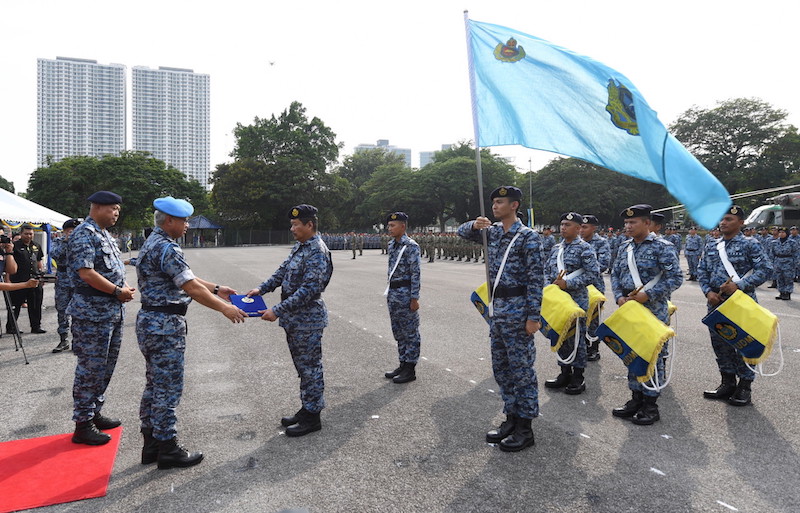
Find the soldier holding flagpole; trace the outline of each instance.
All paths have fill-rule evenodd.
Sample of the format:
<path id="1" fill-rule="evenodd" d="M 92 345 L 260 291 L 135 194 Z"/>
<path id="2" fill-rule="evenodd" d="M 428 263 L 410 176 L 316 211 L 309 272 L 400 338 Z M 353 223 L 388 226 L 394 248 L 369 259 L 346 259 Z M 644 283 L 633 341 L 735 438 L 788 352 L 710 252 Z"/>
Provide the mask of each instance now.
<path id="1" fill-rule="evenodd" d="M 500 221 L 493 224 L 483 215 L 458 227 L 458 236 L 477 242 L 481 240 L 484 232 L 488 243 L 487 264 L 489 269 L 488 286 L 491 293 L 489 306 L 491 318 L 490 331 L 492 367 L 504 404 L 505 421 L 485 435 L 488 443 L 498 443 L 501 450 L 508 452 L 520 451 L 534 444 L 531 422 L 539 413 L 537 376 L 534 367 L 536 353 L 533 337 L 541 326 L 541 299 L 544 282 L 541 241 L 539 235 L 522 223 L 517 216 L 522 196 L 520 189 L 508 185 L 496 189 L 490 194 L 493 216 Z"/>

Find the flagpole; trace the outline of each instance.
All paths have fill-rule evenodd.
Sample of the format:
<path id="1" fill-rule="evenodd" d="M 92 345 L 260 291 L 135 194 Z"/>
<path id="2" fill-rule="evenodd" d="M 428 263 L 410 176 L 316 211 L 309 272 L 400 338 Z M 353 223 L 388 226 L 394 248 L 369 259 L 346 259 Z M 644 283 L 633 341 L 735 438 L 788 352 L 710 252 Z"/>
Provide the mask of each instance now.
<path id="1" fill-rule="evenodd" d="M 481 162 L 480 147 L 479 128 L 477 114 L 475 92 L 475 78 L 472 47 L 471 32 L 469 26 L 468 10 L 464 10 L 464 18 L 466 35 L 469 77 L 470 85 L 470 92 L 476 155 L 477 180 L 480 210 L 480 216 L 486 217 L 484 202 L 484 193 Z M 490 278 L 490 267 L 488 249 L 487 229 L 481 229 L 484 257 L 488 302 L 491 310 L 493 288 Z"/>

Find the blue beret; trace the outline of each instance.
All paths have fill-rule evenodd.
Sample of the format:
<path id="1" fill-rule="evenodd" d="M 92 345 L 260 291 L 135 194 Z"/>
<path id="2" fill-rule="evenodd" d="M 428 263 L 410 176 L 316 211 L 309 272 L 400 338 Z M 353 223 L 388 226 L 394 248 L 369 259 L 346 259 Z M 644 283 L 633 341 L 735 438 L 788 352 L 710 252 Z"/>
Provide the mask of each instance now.
<path id="1" fill-rule="evenodd" d="M 305 204 L 301 204 L 296 206 L 291 209 L 288 215 L 289 219 L 302 219 L 313 218 L 317 216 L 318 209 L 311 205 Z"/>
<path id="2" fill-rule="evenodd" d="M 406 222 L 408 219 L 408 215 L 403 212 L 398 211 L 391 214 L 386 219 L 387 223 L 390 221 L 401 221 Z"/>
<path id="3" fill-rule="evenodd" d="M 630 207 L 621 212 L 620 216 L 624 218 L 643 217 L 650 218 L 651 214 L 652 206 L 645 204 L 638 204 Z"/>
<path id="4" fill-rule="evenodd" d="M 93 194 L 86 199 L 92 203 L 104 205 L 115 204 L 122 204 L 122 198 L 118 194 L 108 191 L 98 191 Z"/>
<path id="5" fill-rule="evenodd" d="M 573 222 L 579 224 L 583 224 L 583 217 L 581 214 L 574 212 L 568 212 L 561 215 L 560 221 L 568 221 Z"/>
<path id="6" fill-rule="evenodd" d="M 592 215 L 584 215 L 583 218 L 583 224 L 589 224 L 594 225 L 596 226 L 600 224 L 599 221 L 596 216 Z"/>
<path id="7" fill-rule="evenodd" d="M 167 197 L 155 199 L 153 203 L 154 208 L 168 215 L 181 218 L 186 218 L 192 215 L 194 208 L 187 200 L 177 199 L 171 196 L 167 196 Z"/>
<path id="8" fill-rule="evenodd" d="M 734 205 L 729 209 L 729 213 L 734 215 L 742 219 L 746 218 L 745 217 L 744 211 L 740 206 Z"/>
<path id="9" fill-rule="evenodd" d="M 490 199 L 492 200 L 498 197 L 504 198 L 505 197 L 509 198 L 512 200 L 521 200 L 522 196 L 522 192 L 519 188 L 511 186 L 501 186 L 492 191 L 490 195 Z"/>
<path id="10" fill-rule="evenodd" d="M 82 221 L 82 220 L 74 218 L 68 220 L 63 223 L 62 229 L 66 229 L 73 228 L 77 227 Z"/>

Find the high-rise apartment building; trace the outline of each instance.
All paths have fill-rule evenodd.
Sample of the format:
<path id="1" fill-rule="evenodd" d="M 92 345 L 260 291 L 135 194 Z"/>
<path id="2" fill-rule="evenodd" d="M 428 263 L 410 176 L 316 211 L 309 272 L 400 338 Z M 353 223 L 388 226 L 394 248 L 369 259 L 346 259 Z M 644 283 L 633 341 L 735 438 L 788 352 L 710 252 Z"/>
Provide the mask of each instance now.
<path id="1" fill-rule="evenodd" d="M 373 145 L 369 144 L 360 144 L 354 148 L 354 152 L 357 152 L 372 149 L 382 149 L 391 153 L 402 156 L 407 167 L 411 167 L 411 161 L 412 153 L 411 149 L 397 147 L 389 145 L 389 140 L 384 140 L 382 139 L 377 141 L 377 144 Z"/>
<path id="2" fill-rule="evenodd" d="M 210 77 L 206 74 L 196 74 L 190 69 L 160 67 L 156 70 L 141 66 L 134 66 L 132 76 L 132 128 L 133 150 L 150 152 L 153 156 L 180 170 L 188 177 L 197 180 L 208 189 L 211 170 L 210 157 Z"/>
<path id="3" fill-rule="evenodd" d="M 118 154 L 126 148 L 126 89 L 125 66 L 118 64 L 102 65 L 93 60 L 58 57 L 54 59 L 37 59 L 38 73 L 37 96 L 37 162 L 40 167 L 46 165 L 48 160 L 57 161 L 69 156 L 102 156 L 108 154 Z"/>
<path id="4" fill-rule="evenodd" d="M 435 155 L 436 151 L 421 151 L 420 154 L 420 166 L 419 164 L 420 169 L 433 162 Z M 443 144 L 440 151 L 451 149 L 453 145 L 451 144 Z"/>

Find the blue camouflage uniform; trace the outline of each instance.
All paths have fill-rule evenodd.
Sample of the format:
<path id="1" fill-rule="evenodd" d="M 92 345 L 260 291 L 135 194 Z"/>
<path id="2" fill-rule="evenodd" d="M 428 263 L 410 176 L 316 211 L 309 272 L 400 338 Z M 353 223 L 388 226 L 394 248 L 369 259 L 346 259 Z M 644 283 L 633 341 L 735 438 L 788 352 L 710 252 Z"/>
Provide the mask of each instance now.
<path id="1" fill-rule="evenodd" d="M 595 280 L 592 284 L 600 291 L 605 293 L 606 289 L 604 280 L 602 274 L 610 269 L 611 261 L 611 250 L 609 241 L 595 233 L 588 243 L 591 245 L 595 252 L 599 267 L 599 272 Z M 597 315 L 587 328 L 587 336 L 593 340 L 596 335 L 596 330 L 599 325 L 601 315 Z"/>
<path id="2" fill-rule="evenodd" d="M 696 234 L 694 235 L 687 235 L 685 241 L 685 254 L 689 269 L 688 268 L 690 276 L 696 278 L 697 274 L 697 270 L 704 244 L 702 238 Z"/>
<path id="3" fill-rule="evenodd" d="M 111 379 L 118 357 L 121 343 L 125 305 L 115 297 L 93 288 L 79 277 L 80 268 L 93 269 L 118 287 L 125 287 L 125 272 L 119 249 L 107 230 L 100 228 L 90 216 L 74 230 L 68 240 L 69 266 L 69 279 L 75 288 L 66 313 L 72 317 L 73 350 L 77 358 L 73 392 L 74 406 L 73 421 L 84 422 L 93 418 L 101 410 L 105 391 Z"/>
<path id="4" fill-rule="evenodd" d="M 541 237 L 542 253 L 544 258 L 547 259 L 549 256 L 552 249 L 556 244 L 555 238 L 552 234 L 546 236 L 542 235 Z"/>
<path id="5" fill-rule="evenodd" d="M 777 288 L 780 293 L 789 294 L 793 293 L 793 288 L 795 269 L 799 248 L 797 242 L 787 236 L 786 238 L 781 238 L 775 239 L 772 243 L 772 263 L 777 284 Z"/>
<path id="6" fill-rule="evenodd" d="M 645 291 L 649 298 L 644 304 L 657 318 L 666 324 L 669 324 L 668 306 L 667 302 L 671 293 L 679 288 L 683 282 L 683 276 L 672 244 L 651 233 L 638 245 L 633 239 L 629 239 L 620 246 L 618 255 L 612 267 L 611 284 L 616 302 L 637 288 L 628 267 L 627 248 L 632 247 L 638 271 L 643 284 L 647 284 L 661 272 L 661 278 L 652 288 Z M 629 372 L 628 377 L 629 389 L 635 392 L 641 392 L 646 396 L 658 397 L 660 392 L 648 390 L 637 381 L 636 376 Z M 665 382 L 664 367 L 664 358 L 668 352 L 667 343 L 658 357 L 657 367 L 658 377 L 661 383 Z"/>
<path id="7" fill-rule="evenodd" d="M 311 413 L 319 413 L 325 406 L 323 396 L 324 386 L 321 343 L 323 331 L 328 322 L 327 309 L 321 294 L 325 289 L 334 270 L 329 250 L 318 235 L 314 235 L 304 243 L 297 242 L 286 259 L 271 277 L 258 286 L 261 295 L 281 287 L 281 301 L 271 309 L 279 319 L 279 325 L 284 328 L 290 352 L 296 369 L 300 378 L 300 397 L 304 408 Z"/>
<path id="8" fill-rule="evenodd" d="M 579 237 L 568 243 L 564 240 L 555 246 L 544 269 L 544 278 L 547 283 L 551 283 L 557 278 L 559 271 L 557 262 L 560 249 L 563 248 L 563 259 L 567 292 L 579 307 L 586 311 L 589 304 L 587 285 L 595 283 L 598 279 L 602 281 L 599 264 L 594 250 L 590 244 Z M 577 320 L 579 327 L 578 347 L 574 361 L 570 364 L 558 362 L 561 367 L 570 365 L 575 368 L 585 368 L 587 363 L 586 331 L 585 318 Z M 569 356 L 574 349 L 574 338 L 564 341 L 558 355 L 563 359 Z M 576 277 L 568 278 L 569 274 L 580 270 L 584 271 Z"/>
<path id="9" fill-rule="evenodd" d="M 542 248 L 541 239 L 538 234 L 518 220 L 505 233 L 502 223 L 496 223 L 487 229 L 490 287 L 494 283 L 504 254 L 514 236 L 521 233 L 510 252 L 497 288 L 508 293 L 509 297 L 498 297 L 493 300 L 493 315 L 490 327 L 492 366 L 504 403 L 504 413 L 527 419 L 539 416 L 538 383 L 534 366 L 536 355 L 533 335 L 528 335 L 525 329 L 526 321 L 542 322 L 540 315 L 542 291 L 544 285 Z M 481 231 L 472 229 L 474 221 L 470 221 L 458 227 L 458 236 L 476 242 L 482 242 Z"/>
<path id="10" fill-rule="evenodd" d="M 73 293 L 73 289 L 69 277 L 67 255 L 67 240 L 60 238 L 52 241 L 49 255 L 55 260 L 57 268 L 55 288 L 55 306 L 57 311 L 58 325 L 57 333 L 62 336 L 68 334 L 70 330 L 70 317 L 66 312 L 68 306 Z"/>
<path id="11" fill-rule="evenodd" d="M 753 238 L 748 238 L 740 233 L 729 240 L 725 240 L 725 250 L 731 264 L 741 280 L 737 285 L 741 291 L 757 301 L 756 288 L 769 279 L 773 271 L 772 266 L 759 242 Z M 705 296 L 710 292 L 719 292 L 719 288 L 730 278 L 720 258 L 715 242 L 706 246 L 704 258 L 700 262 L 697 275 L 702 292 Z M 742 379 L 755 380 L 755 373 L 746 365 L 738 351 L 713 330 L 709 328 L 712 345 L 720 372 L 728 374 L 736 374 Z M 708 305 L 708 312 L 715 310 L 715 306 Z M 752 274 L 746 276 L 751 270 Z"/>
<path id="12" fill-rule="evenodd" d="M 682 244 L 682 239 L 680 234 L 674 233 L 675 234 L 666 235 L 664 238 L 674 245 L 676 255 L 680 255 Z"/>
<path id="13" fill-rule="evenodd" d="M 794 266 L 794 280 L 797 281 L 800 279 L 800 250 L 796 255 Z M 799 250 L 800 248 L 800 234 L 798 235 L 789 235 L 788 238 L 794 241 Z"/>
<path id="14" fill-rule="evenodd" d="M 410 310 L 410 299 L 419 299 L 420 291 L 420 247 L 415 241 L 404 234 L 398 243 L 394 238 L 388 244 L 388 267 L 387 276 L 393 270 L 402 247 L 406 248 L 403 252 L 402 258 L 391 276 L 391 285 L 388 292 L 387 301 L 393 335 L 398 344 L 399 362 L 404 363 L 417 363 L 420 353 L 419 312 Z"/>
<path id="15" fill-rule="evenodd" d="M 184 355 L 186 344 L 187 325 L 185 311 L 192 298 L 180 287 L 195 278 L 179 245 L 161 227 L 156 227 L 146 240 L 139 253 L 136 265 L 142 305 L 136 320 L 136 332 L 139 346 L 146 363 L 146 382 L 140 405 L 139 415 L 142 429 L 153 428 L 153 438 L 164 441 L 177 437 L 175 411 L 181 399 L 184 381 Z"/>

